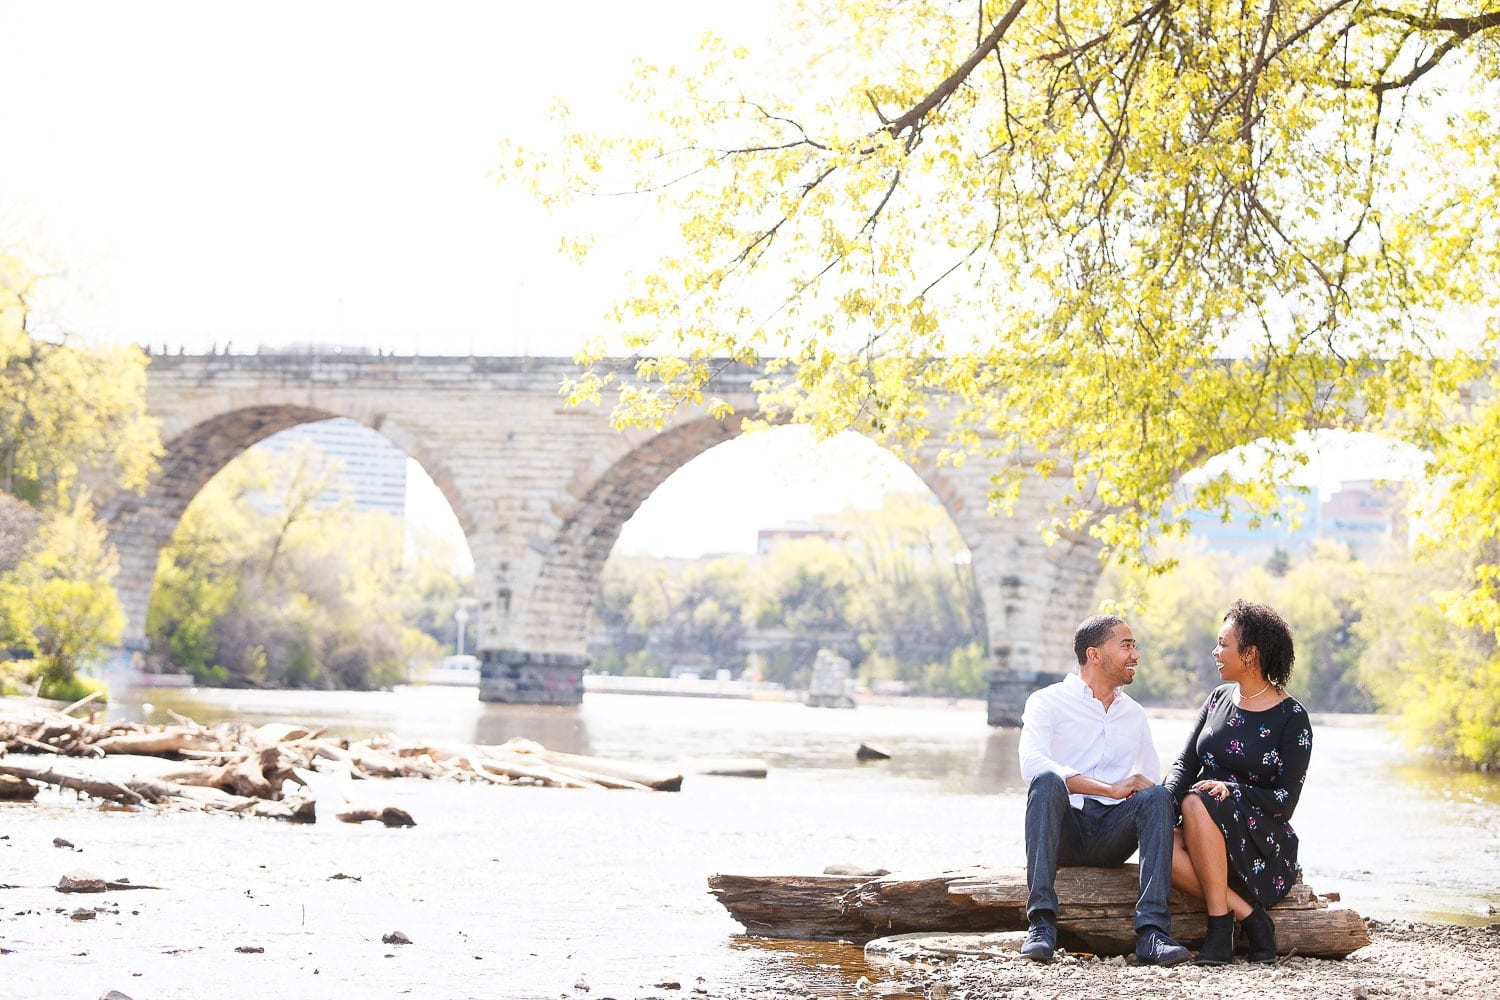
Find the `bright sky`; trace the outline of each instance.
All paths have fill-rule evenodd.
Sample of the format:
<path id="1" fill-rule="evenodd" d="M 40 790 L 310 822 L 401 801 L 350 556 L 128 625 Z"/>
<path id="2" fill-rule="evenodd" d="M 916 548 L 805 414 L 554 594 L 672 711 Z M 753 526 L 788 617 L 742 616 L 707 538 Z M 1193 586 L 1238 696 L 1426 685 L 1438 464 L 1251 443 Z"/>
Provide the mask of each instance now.
<path id="1" fill-rule="evenodd" d="M 501 138 L 543 144 L 551 134 L 548 107 L 559 96 L 584 120 L 610 116 L 634 58 L 666 63 L 686 58 L 707 28 L 727 35 L 764 33 L 773 3 L 578 0 L 565 6 L 463 1 L 428 5 L 357 2 L 223 4 L 0 1 L 0 33 L 8 42 L 0 68 L 11 151 L 0 157 L 0 223 L 60 264 L 84 301 L 70 303 L 64 324 L 102 338 L 200 352 L 217 348 L 245 352 L 304 343 L 428 354 L 570 355 L 594 332 L 627 260 L 640 258 L 630 216 L 606 217 L 599 262 L 583 273 L 556 253 L 562 229 L 523 194 L 493 181 Z M 621 537 L 621 550 L 680 555 L 753 549 L 756 531 L 851 505 L 874 506 L 887 485 L 914 486 L 915 477 L 859 439 L 817 449 L 802 435 L 778 433 L 721 447 L 686 469 L 645 505 Z M 457 524 L 430 480 L 414 468 L 410 501 L 414 517 L 451 531 Z M 711 493 L 718 513 L 712 522 L 682 516 Z M 745 486 L 725 493 L 720 484 L 731 474 Z"/>
<path id="2" fill-rule="evenodd" d="M 750 32 L 769 3 L 581 0 L 559 5 L 492 2 L 97 2 L 0 0 L 0 87 L 6 95 L 7 153 L 0 157 L 0 218 L 33 224 L 92 304 L 69 324 L 113 339 L 205 351 L 215 346 L 244 352 L 303 342 L 431 354 L 570 354 L 594 331 L 632 245 L 630 219 L 610 219 L 601 263 L 582 276 L 556 253 L 561 230 L 524 193 L 500 188 L 492 178 L 502 138 L 540 144 L 551 134 L 548 107 L 560 95 L 584 121 L 611 116 L 634 57 L 669 63 L 689 56 L 704 30 Z"/>
<path id="3" fill-rule="evenodd" d="M 6 153 L 0 156 L 0 243 L 45 250 L 81 296 L 61 318 L 67 329 L 169 349 L 254 351 L 305 343 L 425 354 L 570 355 L 594 332 L 628 262 L 640 263 L 643 224 L 627 215 L 606 216 L 600 258 L 583 274 L 556 254 L 561 228 L 521 192 L 503 189 L 491 179 L 501 138 L 546 143 L 550 101 L 560 95 L 583 120 L 613 120 L 631 61 L 680 62 L 707 28 L 733 38 L 769 34 L 774 1 L 584 0 L 558 5 L 459 0 L 430 4 L 376 2 L 242 3 L 0 0 L 0 92 L 6 93 Z M 783 432 L 722 446 L 681 471 L 628 524 L 619 548 L 679 555 L 752 549 L 756 531 L 855 504 L 872 507 L 886 488 L 915 488 L 912 474 L 859 439 L 816 450 L 807 438 Z M 413 512 L 443 523 L 452 516 L 419 476 L 413 488 Z M 689 515 L 711 494 L 717 514 L 711 525 Z"/>

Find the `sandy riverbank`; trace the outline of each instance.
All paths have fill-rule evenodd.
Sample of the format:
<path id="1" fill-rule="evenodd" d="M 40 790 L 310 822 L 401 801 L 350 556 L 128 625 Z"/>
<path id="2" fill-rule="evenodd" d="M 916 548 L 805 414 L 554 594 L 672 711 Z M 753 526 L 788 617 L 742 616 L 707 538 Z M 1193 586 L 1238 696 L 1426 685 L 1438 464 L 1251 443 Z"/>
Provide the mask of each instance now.
<path id="1" fill-rule="evenodd" d="M 858 948 L 747 939 L 705 887 L 708 875 L 726 871 L 815 871 L 831 861 L 937 866 L 1012 860 L 1021 849 L 1015 793 L 982 782 L 989 756 L 1007 768 L 1015 757 L 1007 737 L 957 723 L 949 713 L 844 712 L 661 699 L 600 698 L 585 712 L 539 714 L 543 741 L 576 739 L 582 749 L 619 755 L 647 745 L 666 753 L 780 754 L 768 781 L 695 777 L 674 795 L 522 788 L 397 779 L 324 786 L 332 809 L 346 794 L 366 804 L 399 806 L 418 819 L 413 829 L 325 822 L 309 825 L 142 809 L 127 811 L 48 788 L 32 802 L 0 806 L 0 997 L 97 998 L 111 988 L 137 1000 L 211 997 L 414 997 L 579 1000 L 777 1000 L 808 997 L 894 1000 L 1040 998 L 1500 996 L 1495 932 L 1425 924 L 1371 924 L 1373 943 L 1344 962 L 1292 959 L 1274 968 L 1157 970 L 1072 957 L 1045 968 L 1004 957 L 919 968 L 866 964 Z M 1494 807 L 1446 796 L 1437 810 L 1401 785 L 1360 786 L 1357 771 L 1354 792 L 1304 804 L 1313 829 L 1321 807 L 1338 812 L 1314 845 L 1361 831 L 1341 844 L 1349 867 L 1381 867 L 1384 875 L 1345 882 L 1344 904 L 1391 919 L 1463 890 L 1455 915 L 1490 899 Z M 489 744 L 534 715 L 507 709 L 503 733 L 457 692 L 401 696 L 421 706 L 420 727 L 457 715 L 448 738 Z M 1332 769 L 1377 759 L 1385 735 L 1362 727 L 1353 740 L 1330 737 L 1323 748 Z M 162 888 L 79 896 L 57 893 L 60 876 L 75 870 Z M 900 749 L 894 763 L 926 762 L 910 770 L 855 764 L 851 748 L 862 739 Z M 1411 821 L 1410 830 L 1371 827 L 1356 807 L 1375 800 Z M 370 695 L 374 724 L 418 727 L 385 696 Z M 144 761 L 62 759 L 55 766 L 101 769 L 151 770 Z M 284 718 L 306 704 L 269 698 L 257 720 Z M 340 722 L 343 702 L 316 703 L 318 723 Z M 1410 866 L 1406 848 L 1424 837 L 1423 867 Z M 957 788 L 935 793 L 934 775 L 959 777 Z M 384 941 L 399 930 L 412 944 Z"/>
<path id="2" fill-rule="evenodd" d="M 728 946 L 734 962 L 704 963 L 710 947 L 648 937 L 650 955 L 634 954 L 631 968 L 620 968 L 618 950 L 596 942 L 620 931 L 614 909 L 680 929 L 722 922 L 696 875 L 684 875 L 682 892 L 652 894 L 639 884 L 614 885 L 603 876 L 619 866 L 578 853 L 581 842 L 563 845 L 576 864 L 596 867 L 587 899 L 565 909 L 569 929 L 539 938 L 524 866 L 508 863 L 503 847 L 531 822 L 495 830 L 496 854 L 453 866 L 439 853 L 464 840 L 451 823 L 482 800 L 507 807 L 491 816 L 545 813 L 558 806 L 596 815 L 586 796 L 548 790 L 489 789 L 400 781 L 380 785 L 424 818 L 413 831 L 323 824 L 310 827 L 210 816 L 109 812 L 44 792 L 43 803 L 6 805 L 0 855 L 0 997 L 95 998 L 112 988 L 135 1000 L 195 997 L 469 997 L 490 1000 L 797 1000 L 834 997 L 918 1000 L 1169 998 L 1500 998 L 1500 928 L 1368 920 L 1371 944 L 1341 961 L 1291 957 L 1272 967 L 1146 969 L 1121 960 L 1067 955 L 1044 967 L 1008 955 L 922 964 L 873 962 L 854 967 L 855 947 L 813 949 L 704 929 Z M 59 873 L 79 869 L 162 889 L 69 896 L 55 891 Z M 635 796 L 608 800 L 626 807 L 678 801 Z M 402 930 L 413 944 L 388 944 L 385 935 Z M 584 825 L 559 823 L 559 835 Z"/>

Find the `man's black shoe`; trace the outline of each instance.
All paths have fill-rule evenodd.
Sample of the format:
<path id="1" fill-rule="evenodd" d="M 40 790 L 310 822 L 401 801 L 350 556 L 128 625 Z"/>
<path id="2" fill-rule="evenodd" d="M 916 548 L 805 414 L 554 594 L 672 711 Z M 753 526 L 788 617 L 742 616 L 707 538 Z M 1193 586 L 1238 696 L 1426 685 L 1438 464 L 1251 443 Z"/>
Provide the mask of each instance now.
<path id="1" fill-rule="evenodd" d="M 1189 950 L 1155 927 L 1146 927 L 1137 935 L 1136 956 L 1139 963 L 1146 965 L 1173 966 L 1187 961 L 1192 957 Z"/>
<path id="2" fill-rule="evenodd" d="M 1057 931 L 1054 919 L 1040 914 L 1031 919 L 1028 931 L 1020 949 L 1021 957 L 1038 962 L 1051 962 L 1057 945 Z"/>

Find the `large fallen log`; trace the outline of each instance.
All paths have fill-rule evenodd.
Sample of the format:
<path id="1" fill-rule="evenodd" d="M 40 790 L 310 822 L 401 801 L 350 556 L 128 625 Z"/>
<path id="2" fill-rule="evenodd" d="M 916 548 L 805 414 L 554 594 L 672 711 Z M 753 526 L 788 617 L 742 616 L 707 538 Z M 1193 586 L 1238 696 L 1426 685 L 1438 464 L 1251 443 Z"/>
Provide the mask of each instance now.
<path id="1" fill-rule="evenodd" d="M 892 874 L 879 877 L 831 875 L 815 876 L 767 876 L 715 875 L 708 880 L 711 891 L 748 933 L 755 936 L 818 940 L 842 939 L 862 943 L 885 935 L 926 931 L 1000 931 L 1025 929 L 1026 880 L 1023 868 L 971 868 L 930 874 Z M 1133 912 L 1139 889 L 1137 865 L 1131 864 L 1112 868 L 1065 868 L 1058 870 L 1059 942 L 1064 948 L 1101 955 L 1128 955 L 1134 948 Z M 1340 959 L 1370 942 L 1363 920 L 1354 910 L 1334 907 L 1300 882 L 1271 912 L 1276 923 L 1278 946 L 1282 953 Z M 1189 947 L 1200 947 L 1207 927 L 1201 903 L 1173 890 L 1169 901 L 1173 936 Z"/>
<path id="2" fill-rule="evenodd" d="M 680 791 L 683 778 L 680 770 L 653 768 L 550 750 L 535 742 L 524 738 L 514 738 L 503 744 L 481 746 L 476 749 L 483 757 L 486 769 L 493 773 L 512 773 L 522 777 L 540 772 L 558 783 L 582 787 L 668 791 Z"/>

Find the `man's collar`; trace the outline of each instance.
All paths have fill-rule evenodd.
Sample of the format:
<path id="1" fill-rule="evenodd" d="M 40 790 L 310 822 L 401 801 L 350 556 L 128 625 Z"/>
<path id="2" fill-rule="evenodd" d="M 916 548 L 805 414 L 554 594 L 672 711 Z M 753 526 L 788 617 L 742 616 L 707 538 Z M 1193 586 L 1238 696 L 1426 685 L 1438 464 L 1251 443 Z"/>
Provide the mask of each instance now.
<path id="1" fill-rule="evenodd" d="M 1093 700 L 1098 701 L 1092 690 L 1083 680 L 1079 672 L 1075 670 L 1064 676 L 1064 684 L 1074 692 Z M 1125 699 L 1129 700 L 1125 687 L 1121 685 L 1114 688 L 1113 691 L 1115 700 Z"/>

